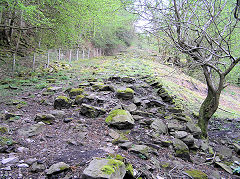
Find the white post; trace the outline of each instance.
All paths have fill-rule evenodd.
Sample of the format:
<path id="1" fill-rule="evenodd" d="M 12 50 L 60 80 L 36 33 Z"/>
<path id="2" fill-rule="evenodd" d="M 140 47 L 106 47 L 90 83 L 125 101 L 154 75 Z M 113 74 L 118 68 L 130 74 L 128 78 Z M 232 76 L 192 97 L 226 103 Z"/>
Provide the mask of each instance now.
<path id="1" fill-rule="evenodd" d="M 78 62 L 79 59 L 79 49 L 77 47 L 77 53 L 76 56 Z"/>
<path id="2" fill-rule="evenodd" d="M 49 66 L 50 60 L 50 54 L 48 49 L 47 58 L 47 64 L 46 68 L 50 67 Z"/>
<path id="3" fill-rule="evenodd" d="M 93 57 L 97 56 L 96 55 L 96 49 L 94 47 L 93 52 Z"/>
<path id="4" fill-rule="evenodd" d="M 35 69 L 35 52 L 33 55 L 33 63 L 32 68 L 34 72 Z"/>
<path id="5" fill-rule="evenodd" d="M 14 52 L 13 57 L 13 62 L 12 71 L 15 72 L 16 60 L 16 56 Z"/>
<path id="6" fill-rule="evenodd" d="M 61 49 L 59 47 L 58 54 L 58 61 L 62 60 L 61 59 Z"/>
<path id="7" fill-rule="evenodd" d="M 90 47 L 88 50 L 88 60 L 90 57 Z"/>
<path id="8" fill-rule="evenodd" d="M 82 54 L 82 59 L 86 58 L 85 57 L 85 52 L 83 47 Z"/>
<path id="9" fill-rule="evenodd" d="M 71 59 L 72 51 L 70 48 L 69 55 L 69 63 L 71 63 Z"/>

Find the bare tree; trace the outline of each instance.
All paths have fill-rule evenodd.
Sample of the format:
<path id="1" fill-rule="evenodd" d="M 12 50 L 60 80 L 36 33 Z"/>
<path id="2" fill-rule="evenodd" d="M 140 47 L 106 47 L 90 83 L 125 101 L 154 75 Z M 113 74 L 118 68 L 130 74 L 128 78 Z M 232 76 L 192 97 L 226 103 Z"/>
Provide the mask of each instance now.
<path id="1" fill-rule="evenodd" d="M 233 2 L 217 0 L 198 0 L 194 1 L 190 0 L 178 0 L 168 1 L 156 0 L 154 1 L 140 0 L 134 4 L 134 12 L 137 13 L 149 21 L 155 25 L 149 25 L 148 28 L 153 32 L 163 31 L 166 36 L 160 36 L 181 52 L 188 55 L 192 58 L 192 63 L 201 66 L 205 77 L 208 90 L 207 96 L 200 107 L 198 124 L 202 130 L 203 137 L 207 137 L 208 122 L 218 108 L 219 104 L 220 95 L 226 84 L 224 79 L 240 60 L 239 47 L 239 21 L 237 13 L 238 13 L 239 5 L 236 6 Z"/>

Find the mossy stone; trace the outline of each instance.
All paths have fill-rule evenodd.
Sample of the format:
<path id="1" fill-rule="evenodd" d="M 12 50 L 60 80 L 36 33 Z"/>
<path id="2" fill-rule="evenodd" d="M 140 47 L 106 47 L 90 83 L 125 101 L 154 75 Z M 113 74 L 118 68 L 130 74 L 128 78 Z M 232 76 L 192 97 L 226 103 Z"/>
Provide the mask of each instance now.
<path id="1" fill-rule="evenodd" d="M 69 92 L 69 96 L 71 97 L 79 95 L 80 95 L 85 91 L 81 88 L 72 88 Z"/>
<path id="2" fill-rule="evenodd" d="M 9 146 L 13 145 L 15 143 L 12 138 L 8 137 L 0 136 L 0 147 L 2 147 L 6 145 Z"/>
<path id="3" fill-rule="evenodd" d="M 134 90 L 133 90 L 130 88 L 127 88 L 123 89 L 118 89 L 117 92 L 116 96 L 119 98 L 124 99 L 128 100 L 126 99 L 132 99 L 134 96 L 134 92 L 135 94 Z"/>
<path id="4" fill-rule="evenodd" d="M 0 126 L 0 134 L 5 134 L 9 132 L 9 128 L 6 126 Z"/>
<path id="5" fill-rule="evenodd" d="M 208 178 L 207 174 L 206 174 L 199 170 L 185 170 L 187 171 L 183 171 L 186 173 L 194 179 L 207 179 Z"/>
<path id="6" fill-rule="evenodd" d="M 72 104 L 72 102 L 68 97 L 64 96 L 59 96 L 55 99 L 54 103 L 54 107 L 55 109 L 70 108 Z"/>
<path id="7" fill-rule="evenodd" d="M 125 110 L 119 109 L 115 109 L 117 110 L 114 110 L 110 112 L 108 117 L 105 120 L 105 121 L 109 126 L 117 128 L 121 130 L 122 129 L 131 129 L 133 128 L 135 123 L 133 118 L 129 112 Z"/>

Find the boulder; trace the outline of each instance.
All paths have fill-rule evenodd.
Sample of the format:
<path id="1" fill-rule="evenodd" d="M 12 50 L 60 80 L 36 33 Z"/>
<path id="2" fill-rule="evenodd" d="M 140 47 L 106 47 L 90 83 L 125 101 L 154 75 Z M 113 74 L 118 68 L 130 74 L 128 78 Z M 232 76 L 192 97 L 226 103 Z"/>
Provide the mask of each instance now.
<path id="1" fill-rule="evenodd" d="M 151 124 L 151 126 L 150 126 L 154 131 L 155 132 L 159 133 L 160 134 L 166 134 L 168 131 L 167 125 L 161 120 L 159 119 L 155 119 Z"/>
<path id="2" fill-rule="evenodd" d="M 144 145 L 132 145 L 132 146 L 129 150 L 130 152 L 138 154 L 140 158 L 144 159 L 148 159 L 149 157 L 150 148 L 148 146 Z"/>
<path id="3" fill-rule="evenodd" d="M 122 161 L 113 159 L 96 158 L 92 160 L 89 165 L 86 169 L 85 168 L 81 177 L 83 179 L 123 179 L 126 173 L 126 170 L 125 165 Z"/>
<path id="4" fill-rule="evenodd" d="M 54 164 L 51 166 L 50 167 L 50 168 L 46 170 L 46 174 L 49 175 L 50 175 L 62 172 L 66 170 L 70 169 L 70 166 L 67 164 L 63 162 L 59 162 L 59 163 Z"/>
<path id="5" fill-rule="evenodd" d="M 38 113 L 40 114 L 36 114 L 35 121 L 40 122 L 44 122 L 46 124 L 52 124 L 56 119 L 52 114 L 42 113 Z"/>
<path id="6" fill-rule="evenodd" d="M 44 123 L 42 122 L 38 122 L 38 123 L 31 126 L 24 127 L 18 130 L 18 132 L 19 134 L 27 137 L 31 137 L 37 135 L 42 132 L 45 131 L 46 127 Z"/>
<path id="7" fill-rule="evenodd" d="M 131 129 L 133 128 L 135 123 L 133 118 L 129 112 L 125 110 L 120 109 L 116 109 L 116 110 L 111 111 L 105 121 L 108 125 L 114 127 L 118 129 Z"/>
<path id="8" fill-rule="evenodd" d="M 80 109 L 80 114 L 81 114 L 88 117 L 93 118 L 95 118 L 99 116 L 100 115 L 102 115 L 106 113 L 106 111 L 104 109 L 96 107 L 86 104 L 82 104 L 81 108 Z"/>
<path id="9" fill-rule="evenodd" d="M 73 103 L 80 105 L 83 103 L 84 103 L 85 98 L 86 99 L 84 95 L 77 95 L 75 99 L 75 102 Z"/>
<path id="10" fill-rule="evenodd" d="M 68 97 L 64 96 L 59 96 L 55 99 L 54 104 L 54 108 L 57 109 L 61 109 L 66 108 L 67 109 L 71 107 L 72 103 L 72 102 Z"/>
<path id="11" fill-rule="evenodd" d="M 188 146 L 182 141 L 179 139 L 175 138 L 174 140 L 173 138 L 173 145 L 175 152 L 176 156 L 185 160 L 190 161 L 190 157 L 189 150 Z"/>
<path id="12" fill-rule="evenodd" d="M 124 143 L 123 143 L 119 145 L 122 149 L 126 150 L 130 149 L 133 145 L 133 143 L 131 142 L 126 142 Z"/>
<path id="13" fill-rule="evenodd" d="M 192 132 L 192 135 L 196 138 L 200 138 L 201 136 L 201 131 L 200 127 L 196 126 L 193 122 L 189 121 L 190 122 L 187 122 L 186 126 L 187 132 L 188 130 L 191 134 Z"/>
<path id="14" fill-rule="evenodd" d="M 134 96 L 134 90 L 133 90 L 130 88 L 120 88 L 122 89 L 118 89 L 116 95 L 118 98 L 125 99 L 125 100 L 132 99 Z"/>
<path id="15" fill-rule="evenodd" d="M 135 96 L 134 95 L 133 102 L 136 106 L 140 106 L 141 104 L 141 99 Z"/>

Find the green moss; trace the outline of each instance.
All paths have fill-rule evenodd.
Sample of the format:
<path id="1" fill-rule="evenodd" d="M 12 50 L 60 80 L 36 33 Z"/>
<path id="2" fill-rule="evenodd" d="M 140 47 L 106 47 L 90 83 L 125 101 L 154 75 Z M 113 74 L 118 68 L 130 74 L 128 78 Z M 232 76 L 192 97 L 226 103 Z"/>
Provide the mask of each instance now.
<path id="1" fill-rule="evenodd" d="M 176 154 L 177 156 L 180 155 L 185 154 L 189 152 L 187 149 L 184 149 L 180 150 L 176 150 Z"/>
<path id="2" fill-rule="evenodd" d="M 208 178 L 207 174 L 206 174 L 199 170 L 186 170 L 188 171 L 183 171 L 192 177 L 194 179 L 207 179 Z"/>
<path id="3" fill-rule="evenodd" d="M 167 168 L 171 165 L 169 163 L 165 163 L 161 165 L 163 168 Z"/>
<path id="4" fill-rule="evenodd" d="M 57 99 L 62 99 L 68 103 L 69 101 L 70 103 L 70 99 L 68 97 L 64 96 L 58 96 Z"/>
<path id="5" fill-rule="evenodd" d="M 108 165 L 104 166 L 103 167 L 101 170 L 104 174 L 110 175 L 115 172 L 114 168 L 112 166 Z"/>
<path id="6" fill-rule="evenodd" d="M 111 111 L 108 116 L 105 120 L 106 123 L 108 123 L 112 121 L 112 118 L 118 115 L 127 115 L 127 111 L 121 109 L 118 109 Z"/>
<path id="7" fill-rule="evenodd" d="M 126 169 L 127 172 L 133 176 L 134 176 L 134 173 L 132 164 L 127 164 Z"/>
<path id="8" fill-rule="evenodd" d="M 4 126 L 0 126 L 0 133 L 4 134 L 8 132 L 8 128 Z"/>
<path id="9" fill-rule="evenodd" d="M 120 166 L 124 165 L 125 164 L 121 161 L 113 159 L 108 159 L 108 164 L 102 167 L 101 171 L 106 174 L 110 175 L 116 171 Z"/>
<path id="10" fill-rule="evenodd" d="M 0 136 L 0 146 L 8 145 L 9 146 L 14 144 L 15 142 L 11 139 L 13 138 L 11 138 Z"/>
<path id="11" fill-rule="evenodd" d="M 127 88 L 123 90 L 118 89 L 120 90 L 117 90 L 118 93 L 132 93 L 133 95 L 134 92 L 135 91 L 130 88 Z"/>
<path id="12" fill-rule="evenodd" d="M 76 101 L 85 97 L 84 95 L 77 95 L 75 99 Z"/>
<path id="13" fill-rule="evenodd" d="M 85 91 L 81 88 L 72 88 L 69 93 L 70 96 L 75 96 L 80 95 Z"/>

